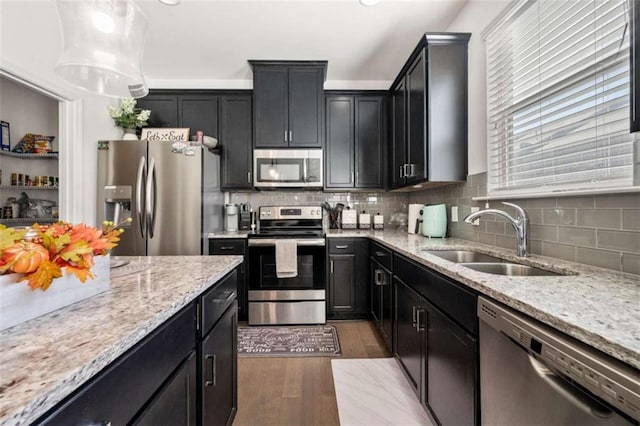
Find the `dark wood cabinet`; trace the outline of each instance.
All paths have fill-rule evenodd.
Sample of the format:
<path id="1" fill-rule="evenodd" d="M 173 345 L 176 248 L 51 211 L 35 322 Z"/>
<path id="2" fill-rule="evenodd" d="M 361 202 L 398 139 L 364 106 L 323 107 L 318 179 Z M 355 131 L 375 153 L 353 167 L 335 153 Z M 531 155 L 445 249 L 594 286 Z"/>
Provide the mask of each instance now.
<path id="1" fill-rule="evenodd" d="M 240 321 L 246 321 L 248 316 L 248 307 L 247 303 L 248 291 L 247 287 L 248 281 L 247 238 L 236 238 L 232 239 L 226 238 L 219 238 L 217 239 L 209 239 L 209 255 L 241 255 L 245 257 L 243 263 L 236 268 L 237 274 L 236 280 L 238 311 L 238 317 Z"/>
<path id="2" fill-rule="evenodd" d="M 419 294 L 412 289 L 398 278 L 394 277 L 393 282 L 395 293 L 395 313 L 394 354 L 404 368 L 410 381 L 420 400 L 423 401 L 422 395 L 423 389 L 424 353 L 424 348 L 425 342 L 423 326 L 418 327 L 418 315 L 421 308 L 422 310 L 423 301 Z"/>
<path id="3" fill-rule="evenodd" d="M 159 404 L 155 407 L 150 407 L 151 414 L 157 410 L 164 410 L 163 403 L 172 404 L 161 395 L 166 392 L 172 393 L 175 389 L 168 390 L 172 383 L 165 384 L 172 374 L 194 351 L 196 340 L 196 310 L 194 304 L 190 304 L 98 374 L 76 392 L 55 407 L 36 423 L 53 425 L 98 424 L 128 424 L 134 421 L 139 412 L 144 412 L 148 405 Z M 182 401 L 175 401 L 177 410 L 190 410 L 182 395 Z M 187 394 L 193 394 L 195 382 L 190 382 L 188 387 L 181 389 Z"/>
<path id="4" fill-rule="evenodd" d="M 178 98 L 176 94 L 155 93 L 153 91 L 145 97 L 137 100 L 136 106 L 142 109 L 147 109 L 151 111 L 149 120 L 148 121 L 148 127 L 160 128 L 164 127 L 173 128 L 179 127 L 178 102 Z"/>
<path id="5" fill-rule="evenodd" d="M 328 240 L 328 311 L 327 318 L 334 319 L 366 318 L 369 314 L 370 310 L 368 243 L 367 239 L 355 238 L 350 239 L 332 238 Z"/>
<path id="6" fill-rule="evenodd" d="M 178 122 L 180 127 L 189 128 L 190 135 L 195 135 L 198 130 L 202 131 L 206 135 L 218 138 L 218 114 L 219 102 L 218 97 L 212 94 L 194 94 L 190 95 L 178 95 Z"/>
<path id="7" fill-rule="evenodd" d="M 394 352 L 411 381 L 421 401 L 429 410 L 431 416 L 441 425 L 479 425 L 477 317 L 475 311 L 477 297 L 436 273 L 401 256 L 393 256 L 393 266 L 395 298 Z"/>
<path id="8" fill-rule="evenodd" d="M 222 426 L 231 424 L 237 408 L 237 310 L 234 302 L 218 320 L 215 326 L 201 342 L 201 351 L 200 366 L 202 373 L 200 380 L 200 386 L 201 390 L 200 399 L 202 418 L 201 424 Z"/>
<path id="9" fill-rule="evenodd" d="M 250 61 L 253 70 L 254 92 L 254 147 L 259 148 L 284 148 L 293 147 L 320 148 L 323 144 L 323 87 L 327 61 Z"/>
<path id="10" fill-rule="evenodd" d="M 629 13 L 630 15 L 630 81 L 631 85 L 630 110 L 630 132 L 636 132 L 640 131 L 640 0 L 631 0 Z"/>
<path id="11" fill-rule="evenodd" d="M 429 305 L 426 320 L 427 334 L 426 339 L 427 343 L 426 360 L 427 370 L 426 374 L 427 384 L 426 400 L 432 412 L 442 425 L 472 425 L 480 423 L 475 414 L 479 411 L 477 405 L 478 368 L 476 364 L 478 343 L 477 338 L 468 334 L 459 326 L 436 309 Z"/>
<path id="12" fill-rule="evenodd" d="M 251 95 L 239 95 L 237 96 L 224 96 L 220 98 L 220 143 L 222 147 L 221 160 L 221 190 L 251 189 L 253 185 L 252 174 L 252 102 Z"/>
<path id="13" fill-rule="evenodd" d="M 326 123 L 325 188 L 329 189 L 336 188 L 383 188 L 386 165 L 384 151 L 386 147 L 386 108 L 386 94 L 356 94 L 348 95 L 335 93 L 325 96 L 326 110 Z"/>
<path id="14" fill-rule="evenodd" d="M 195 426 L 197 423 L 196 394 L 197 372 L 196 353 L 194 350 L 172 376 L 164 387 L 136 420 L 133 424 L 136 425 L 191 425 Z"/>
<path id="15" fill-rule="evenodd" d="M 391 189 L 427 182 L 431 184 L 465 180 L 467 172 L 467 47 L 470 33 L 427 33 L 422 38 L 391 87 L 393 128 L 392 133 L 392 165 L 389 169 Z"/>
<path id="16" fill-rule="evenodd" d="M 385 264 L 378 261 L 380 256 L 387 256 L 389 261 L 391 260 L 391 252 L 383 248 L 376 243 L 372 243 L 370 247 L 371 257 L 370 256 L 371 304 L 371 315 L 388 348 L 392 351 L 393 323 L 393 290 L 392 273 Z"/>

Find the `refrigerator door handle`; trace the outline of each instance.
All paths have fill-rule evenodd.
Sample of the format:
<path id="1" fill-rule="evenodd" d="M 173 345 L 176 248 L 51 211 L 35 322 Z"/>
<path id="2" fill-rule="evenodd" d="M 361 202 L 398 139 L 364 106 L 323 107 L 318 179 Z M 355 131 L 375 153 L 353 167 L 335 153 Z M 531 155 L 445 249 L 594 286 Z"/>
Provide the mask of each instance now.
<path id="1" fill-rule="evenodd" d="M 156 172 L 155 159 L 152 157 L 149 162 L 149 169 L 146 182 L 145 201 L 146 218 L 147 224 L 148 238 L 153 238 L 155 225 L 155 213 L 156 177 Z"/>
<path id="2" fill-rule="evenodd" d="M 143 213 L 142 198 L 143 183 L 143 179 L 146 174 L 146 160 L 144 156 L 141 156 L 139 162 L 136 179 L 136 197 L 135 201 L 136 205 L 136 212 L 138 216 L 138 221 L 142 239 L 145 238 L 145 218 Z"/>

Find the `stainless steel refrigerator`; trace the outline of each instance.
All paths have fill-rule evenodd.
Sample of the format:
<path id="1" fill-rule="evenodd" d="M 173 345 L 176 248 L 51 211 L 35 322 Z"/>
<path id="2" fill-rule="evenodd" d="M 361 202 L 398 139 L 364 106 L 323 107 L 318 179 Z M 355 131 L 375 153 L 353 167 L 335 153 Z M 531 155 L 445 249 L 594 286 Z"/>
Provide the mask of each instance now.
<path id="1" fill-rule="evenodd" d="M 97 217 L 99 223 L 107 219 L 116 222 L 131 217 L 132 222 L 124 226 L 125 230 L 117 247 L 112 250 L 113 255 L 129 256 L 144 255 L 201 255 L 202 235 L 202 174 L 203 150 L 199 147 L 183 147 L 168 141 L 120 140 L 116 141 L 102 141 L 98 142 Z"/>

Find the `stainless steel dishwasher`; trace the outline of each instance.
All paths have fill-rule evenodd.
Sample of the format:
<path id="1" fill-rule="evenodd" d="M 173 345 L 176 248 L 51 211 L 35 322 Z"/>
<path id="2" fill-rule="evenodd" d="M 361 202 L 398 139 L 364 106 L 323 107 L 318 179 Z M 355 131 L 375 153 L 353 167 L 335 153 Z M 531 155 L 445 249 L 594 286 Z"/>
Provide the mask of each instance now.
<path id="1" fill-rule="evenodd" d="M 504 425 L 514 426 L 525 425 L 636 425 L 640 422 L 640 375 L 639 371 L 543 324 L 503 306 L 481 297 L 478 302 L 478 314 L 480 321 L 480 353 L 481 415 L 483 426 Z"/>

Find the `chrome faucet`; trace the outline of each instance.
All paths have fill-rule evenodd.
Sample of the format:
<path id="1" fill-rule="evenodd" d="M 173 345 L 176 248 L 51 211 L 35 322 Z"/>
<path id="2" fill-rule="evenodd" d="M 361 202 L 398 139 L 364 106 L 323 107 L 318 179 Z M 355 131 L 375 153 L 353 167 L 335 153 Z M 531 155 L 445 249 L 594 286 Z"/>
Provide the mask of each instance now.
<path id="1" fill-rule="evenodd" d="M 511 224 L 516 232 L 517 244 L 517 256 L 529 256 L 527 251 L 529 228 L 529 219 L 527 214 L 524 209 L 515 204 L 504 202 L 502 204 L 515 208 L 517 214 L 515 219 L 510 215 L 504 211 L 496 209 L 486 209 L 471 213 L 464 218 L 464 222 L 471 224 L 476 219 L 487 214 L 497 215 L 507 219 Z"/>

